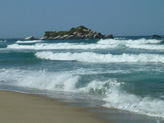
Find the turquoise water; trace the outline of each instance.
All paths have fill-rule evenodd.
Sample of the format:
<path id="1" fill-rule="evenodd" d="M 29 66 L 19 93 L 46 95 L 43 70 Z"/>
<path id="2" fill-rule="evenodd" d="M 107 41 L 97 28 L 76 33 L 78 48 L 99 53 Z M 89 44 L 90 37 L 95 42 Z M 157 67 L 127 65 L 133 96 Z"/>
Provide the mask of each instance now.
<path id="1" fill-rule="evenodd" d="M 53 96 L 53 94 L 60 97 L 76 100 L 84 99 L 90 102 L 103 102 L 94 105 L 100 105 L 109 108 L 114 108 L 158 118 L 164 118 L 164 39 L 151 39 L 151 37 L 116 37 L 115 39 L 97 40 L 84 40 L 44 41 L 40 40 L 34 41 L 22 41 L 17 39 L 3 40 L 5 39 L 0 40 L 0 89 L 5 89 L 24 92 L 45 94 L 49 96 Z"/>

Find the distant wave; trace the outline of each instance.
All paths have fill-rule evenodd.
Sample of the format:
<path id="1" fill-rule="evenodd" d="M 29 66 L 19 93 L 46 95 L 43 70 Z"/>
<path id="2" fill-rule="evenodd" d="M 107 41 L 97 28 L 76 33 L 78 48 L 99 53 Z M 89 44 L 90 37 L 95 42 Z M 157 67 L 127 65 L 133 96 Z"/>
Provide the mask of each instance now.
<path id="1" fill-rule="evenodd" d="M 142 38 L 142 39 L 131 40 L 131 39 L 126 40 L 124 39 L 125 40 L 111 39 L 102 39 L 97 43 L 102 44 L 107 44 L 105 45 L 110 44 L 156 44 L 161 42 L 163 40 L 149 39 Z"/>
<path id="2" fill-rule="evenodd" d="M 120 55 L 104 54 L 99 54 L 91 52 L 73 53 L 68 52 L 66 53 L 57 53 L 49 52 L 43 51 L 45 52 L 38 52 L 34 55 L 37 55 L 35 56 L 41 59 L 55 60 L 72 61 L 88 62 L 97 63 L 104 63 L 119 62 L 123 62 L 127 63 L 131 62 L 134 63 L 138 62 L 149 63 L 164 63 L 164 55 L 152 54 L 125 54 L 125 53 Z"/>
<path id="3" fill-rule="evenodd" d="M 0 44 L 2 42 L 3 43 L 7 41 L 5 40 L 0 40 Z"/>
<path id="4" fill-rule="evenodd" d="M 164 45 L 152 45 L 144 44 L 146 45 L 139 44 L 141 45 L 130 44 L 126 44 L 126 47 L 137 49 L 141 49 L 154 50 L 164 50 Z"/>
<path id="5" fill-rule="evenodd" d="M 42 50 L 47 49 L 103 49 L 114 48 L 118 46 L 116 45 L 111 45 L 95 44 L 89 44 L 79 43 L 81 44 L 75 43 L 45 43 L 43 44 L 27 45 L 22 45 L 16 44 L 8 45 L 7 49 L 8 48 L 21 49 L 34 49 L 39 50 L 44 49 Z"/>
<path id="6" fill-rule="evenodd" d="M 164 45 L 160 45 L 160 44 L 163 40 L 150 39 L 146 39 L 142 38 L 143 39 L 132 40 L 128 39 L 130 40 L 115 40 L 111 39 L 101 40 L 98 42 L 99 44 L 112 45 L 117 44 L 117 46 L 121 45 L 126 47 L 128 48 L 139 49 L 154 50 L 164 50 Z"/>
<path id="7" fill-rule="evenodd" d="M 101 49 L 118 48 L 133 48 L 138 49 L 155 50 L 164 50 L 164 45 L 162 45 L 159 43 L 163 40 L 147 39 L 142 38 L 144 39 L 132 40 L 127 40 L 109 39 L 101 40 L 96 43 L 90 43 L 92 44 L 84 43 L 39 43 L 42 42 L 38 40 L 34 41 L 17 41 L 16 44 L 11 44 L 7 46 L 7 48 L 22 49 L 32 49 L 37 50 L 54 49 L 88 49 Z M 24 45 L 20 43 L 38 43 L 36 44 L 28 45 Z"/>
<path id="8" fill-rule="evenodd" d="M 32 40 L 20 41 L 20 40 L 15 43 L 35 43 L 42 42 L 42 40 Z"/>
<path id="9" fill-rule="evenodd" d="M 0 42 L 6 42 L 6 40 L 0 40 Z"/>

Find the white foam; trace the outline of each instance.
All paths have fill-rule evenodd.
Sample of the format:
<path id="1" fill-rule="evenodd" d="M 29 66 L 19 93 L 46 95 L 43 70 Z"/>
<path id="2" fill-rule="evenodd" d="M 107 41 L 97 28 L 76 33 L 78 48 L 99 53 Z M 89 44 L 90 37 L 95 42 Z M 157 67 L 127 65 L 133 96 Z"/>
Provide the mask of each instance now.
<path id="1" fill-rule="evenodd" d="M 120 84 L 125 84 L 122 82 L 118 82 L 114 79 L 110 79 L 106 81 L 101 81 L 95 80 L 87 84 L 89 85 L 86 85 L 88 86 L 78 89 L 83 92 L 93 93 L 96 94 L 94 93 L 106 95 L 110 92 L 108 91 L 112 91 L 115 87 L 122 85 Z"/>
<path id="2" fill-rule="evenodd" d="M 75 85 L 78 81 L 79 77 L 78 75 L 69 74 L 71 73 L 59 72 L 53 73 L 45 71 L 34 71 L 28 70 L 10 69 L 1 69 L 0 72 L 0 82 L 4 82 L 2 83 L 7 84 L 18 86 L 33 88 L 35 88 L 43 90 L 45 89 L 46 90 L 61 91 L 65 91 L 72 92 L 76 91 L 75 86 Z"/>
<path id="3" fill-rule="evenodd" d="M 111 87 L 117 85 L 119 85 L 116 80 L 112 79 L 104 82 L 95 80 L 89 83 L 86 86 L 77 88 L 76 85 L 79 81 L 81 77 L 81 75 L 86 74 L 95 74 L 88 69 L 84 70 L 78 69 L 73 71 L 57 72 L 50 72 L 43 70 L 35 71 L 37 70 L 30 70 L 12 69 L 0 69 L 0 83 L 17 86 L 32 88 L 36 88 L 42 90 L 62 91 L 71 92 L 82 92 L 89 93 L 94 92 L 92 93 L 97 93 L 97 90 L 100 89 L 99 91 L 103 90 L 101 94 L 106 94 L 106 93 L 109 88 L 109 86 Z M 104 87 L 107 85 L 108 85 L 108 87 Z"/>
<path id="4" fill-rule="evenodd" d="M 103 105 L 104 107 L 122 109 L 120 110 L 125 110 L 133 112 L 140 114 L 148 115 L 150 116 L 164 118 L 164 100 L 156 99 L 158 98 L 144 97 L 140 97 L 133 94 L 130 94 L 122 90 L 122 86 L 126 84 L 123 82 L 119 82 L 115 79 L 110 79 L 106 81 L 101 81 L 95 80 L 89 83 L 88 84 L 86 87 L 78 89 L 81 91 L 84 92 L 100 94 L 106 95 L 106 97 L 102 99 L 107 103 Z"/>
<path id="5" fill-rule="evenodd" d="M 130 73 L 130 70 L 119 70 L 121 69 L 115 70 L 108 69 L 98 68 L 82 68 L 78 69 L 69 71 L 66 72 L 73 74 L 81 75 L 92 74 L 93 75 L 98 74 L 102 74 L 109 73 L 113 74 L 118 73 L 116 74 L 122 73 L 120 74 Z"/>
<path id="6" fill-rule="evenodd" d="M 139 44 L 141 45 L 131 44 L 126 44 L 127 47 L 131 48 L 140 49 L 153 50 L 164 50 L 164 45 L 152 45 L 144 44 L 146 45 Z"/>
<path id="7" fill-rule="evenodd" d="M 17 86 L 33 88 L 41 89 L 42 90 L 46 89 L 47 90 L 55 91 L 78 92 L 98 94 L 103 95 L 102 98 L 95 98 L 97 99 L 101 99 L 106 102 L 105 107 L 114 108 L 125 110 L 138 113 L 139 114 L 149 115 L 152 116 L 164 118 L 164 100 L 148 97 L 140 97 L 133 94 L 130 94 L 122 90 L 122 86 L 126 84 L 123 82 L 119 82 L 115 79 L 111 79 L 104 81 L 98 80 L 94 80 L 90 82 L 88 82 L 88 84 L 81 87 L 77 87 L 78 81 L 79 83 L 80 76 L 76 74 L 76 70 L 73 74 L 69 72 L 50 72 L 42 70 L 38 71 L 32 70 L 8 69 L 0 69 L 0 84 L 5 83 L 3 84 L 8 84 Z M 105 98 L 103 97 L 106 96 Z"/>
<path id="8" fill-rule="evenodd" d="M 7 46 L 7 48 L 20 49 L 32 49 L 39 50 L 43 49 L 41 50 L 48 49 L 103 49 L 114 48 L 118 46 L 116 45 L 112 45 L 96 44 L 86 44 L 80 43 L 82 44 L 72 43 L 38 43 L 40 44 L 30 45 L 26 45 L 12 44 Z"/>
<path id="9" fill-rule="evenodd" d="M 161 42 L 162 40 L 151 39 L 147 39 L 142 38 L 142 39 L 131 40 L 133 39 L 126 40 L 124 39 L 125 40 L 111 39 L 104 39 L 106 40 L 102 39 L 97 43 L 102 44 L 107 44 L 105 45 L 109 44 L 107 45 L 111 44 L 109 45 L 114 44 L 156 44 L 157 42 L 157 44 Z"/>
<path id="10" fill-rule="evenodd" d="M 101 40 L 98 42 L 99 44 L 110 45 L 115 45 L 120 46 L 118 45 L 126 46 L 128 48 L 140 49 L 153 50 L 164 50 L 164 45 L 162 45 L 158 44 L 163 40 L 150 39 L 146 39 L 142 38 L 143 39 L 131 40 L 132 39 L 126 40 L 121 40 L 111 39 Z"/>
<path id="11" fill-rule="evenodd" d="M 42 40 L 30 40 L 22 41 L 20 40 L 15 43 L 35 43 L 42 42 Z"/>
<path id="12" fill-rule="evenodd" d="M 103 99 L 103 100 L 107 102 L 104 106 L 105 107 L 111 108 L 115 108 L 129 111 L 134 112 L 140 114 L 142 114 L 157 117 L 164 118 L 164 100 L 157 99 L 149 97 L 140 97 L 133 94 L 129 94 L 123 91 L 120 90 L 122 89 L 116 89 L 112 91 L 110 91 L 107 95 L 107 97 Z"/>
<path id="13" fill-rule="evenodd" d="M 73 53 L 68 52 L 66 53 L 55 53 L 47 51 L 48 52 L 44 51 L 45 52 L 38 52 L 34 55 L 41 59 L 54 60 L 72 61 L 88 62 L 97 63 L 104 63 L 119 62 L 138 63 L 136 62 L 150 63 L 148 62 L 155 63 L 164 63 L 164 57 L 163 55 L 155 54 L 125 54 L 125 53 L 120 55 L 104 54 L 99 54 L 91 52 Z"/>
<path id="14" fill-rule="evenodd" d="M 103 105 L 104 107 L 122 109 L 120 110 L 125 110 L 133 112 L 140 114 L 148 115 L 150 116 L 164 118 L 164 100 L 156 99 L 158 98 L 144 97 L 140 97 L 133 94 L 130 94 L 122 90 L 122 85 L 126 84 L 123 82 L 119 82 L 115 79 L 111 79 L 107 81 L 101 81 L 95 80 L 89 83 L 88 84 L 87 86 L 79 89 L 80 91 L 84 92 L 100 94 L 106 95 L 106 97 L 102 99 L 107 103 Z"/>
<path id="15" fill-rule="evenodd" d="M 102 49 L 117 48 L 121 48 L 123 45 L 123 47 L 140 49 L 157 50 L 164 50 L 164 46 L 158 44 L 163 40 L 147 39 L 142 38 L 144 39 L 130 40 L 132 39 L 126 40 L 112 39 L 108 39 L 102 40 L 102 39 L 96 43 L 90 43 L 92 44 L 84 43 L 38 43 L 42 41 L 41 40 L 25 41 L 17 41 L 16 44 L 11 44 L 7 46 L 7 48 L 22 49 L 32 49 L 36 50 L 53 49 L 85 49 L 83 50 L 90 49 Z M 36 43 L 38 44 L 28 45 L 19 45 L 22 43 Z"/>

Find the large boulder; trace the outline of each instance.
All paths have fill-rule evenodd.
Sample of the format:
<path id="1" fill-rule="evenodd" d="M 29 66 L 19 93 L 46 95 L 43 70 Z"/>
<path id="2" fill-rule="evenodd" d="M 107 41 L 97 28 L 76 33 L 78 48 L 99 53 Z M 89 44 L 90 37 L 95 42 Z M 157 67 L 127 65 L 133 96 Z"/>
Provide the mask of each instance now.
<path id="1" fill-rule="evenodd" d="M 53 40 L 57 40 L 61 39 L 61 36 L 56 36 L 56 38 L 55 36 Z"/>
<path id="2" fill-rule="evenodd" d="M 75 39 L 74 38 L 76 37 L 73 35 L 68 36 L 65 40 Z"/>
<path id="3" fill-rule="evenodd" d="M 113 39 L 114 38 L 112 34 L 106 34 L 106 36 L 105 34 L 103 38 L 106 39 Z"/>
<path id="4" fill-rule="evenodd" d="M 94 33 L 93 39 L 97 39 L 102 38 L 102 37 L 101 33 L 96 33 L 95 35 Z"/>

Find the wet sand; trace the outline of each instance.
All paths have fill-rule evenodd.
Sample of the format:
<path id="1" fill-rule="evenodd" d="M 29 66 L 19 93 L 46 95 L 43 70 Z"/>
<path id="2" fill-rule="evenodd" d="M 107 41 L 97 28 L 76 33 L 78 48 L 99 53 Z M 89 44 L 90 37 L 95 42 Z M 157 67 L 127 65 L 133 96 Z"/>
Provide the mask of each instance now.
<path id="1" fill-rule="evenodd" d="M 62 103 L 57 102 L 55 99 L 45 98 L 47 97 L 42 97 L 37 95 L 25 94 L 15 92 L 5 91 L 0 91 L 0 121 L 3 123 L 102 123 L 106 122 L 96 117 L 98 115 L 90 112 L 84 112 L 84 108 L 71 106 L 67 106 Z"/>

